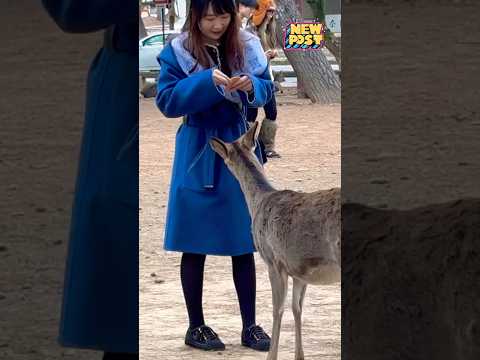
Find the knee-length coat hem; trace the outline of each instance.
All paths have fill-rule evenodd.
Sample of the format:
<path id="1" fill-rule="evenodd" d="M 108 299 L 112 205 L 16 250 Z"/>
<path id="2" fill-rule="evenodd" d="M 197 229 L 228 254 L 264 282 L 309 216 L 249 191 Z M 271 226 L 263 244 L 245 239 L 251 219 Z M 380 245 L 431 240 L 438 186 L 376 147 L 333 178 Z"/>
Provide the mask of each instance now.
<path id="1" fill-rule="evenodd" d="M 256 252 L 256 248 L 252 248 L 249 252 L 249 250 L 242 250 L 235 252 L 223 252 L 207 251 L 209 252 L 202 251 L 197 248 L 193 247 L 189 248 L 183 247 L 185 248 L 180 248 L 170 247 L 164 246 L 164 250 L 173 252 L 190 253 L 203 255 L 222 256 L 238 256 L 242 255 L 249 254 Z"/>

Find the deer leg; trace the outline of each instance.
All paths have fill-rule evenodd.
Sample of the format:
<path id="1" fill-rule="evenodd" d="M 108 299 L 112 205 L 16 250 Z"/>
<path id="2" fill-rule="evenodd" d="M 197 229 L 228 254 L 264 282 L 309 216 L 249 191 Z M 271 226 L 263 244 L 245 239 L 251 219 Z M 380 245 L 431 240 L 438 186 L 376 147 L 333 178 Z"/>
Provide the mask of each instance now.
<path id="1" fill-rule="evenodd" d="M 278 354 L 279 339 L 282 317 L 283 316 L 285 299 L 287 294 L 288 286 L 288 276 L 285 270 L 277 268 L 274 265 L 269 267 L 269 276 L 272 290 L 273 312 L 273 316 L 272 339 L 269 353 L 266 360 L 277 360 Z"/>
<path id="2" fill-rule="evenodd" d="M 307 284 L 300 280 L 293 278 L 292 308 L 295 322 L 295 360 L 304 360 L 304 355 L 303 350 L 301 328 L 301 322 L 303 303 L 304 298 L 306 290 Z"/>

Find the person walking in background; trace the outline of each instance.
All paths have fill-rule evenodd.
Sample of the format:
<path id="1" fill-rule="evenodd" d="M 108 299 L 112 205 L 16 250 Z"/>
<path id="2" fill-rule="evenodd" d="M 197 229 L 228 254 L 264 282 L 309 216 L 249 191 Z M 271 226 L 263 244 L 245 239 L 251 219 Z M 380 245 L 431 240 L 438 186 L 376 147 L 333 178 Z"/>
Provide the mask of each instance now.
<path id="1" fill-rule="evenodd" d="M 104 43 L 91 65 L 88 76 L 86 100 L 85 120 L 71 224 L 70 238 L 64 285 L 63 302 L 59 341 L 62 346 L 104 351 L 104 360 L 129 360 L 138 359 L 138 305 L 139 266 L 138 253 L 138 190 L 138 45 L 139 7 L 136 1 L 123 2 L 120 7 L 117 0 L 42 0 L 46 10 L 63 31 L 73 33 L 104 31 Z"/>
<path id="2" fill-rule="evenodd" d="M 266 56 L 269 61 L 273 59 L 278 55 L 276 48 L 277 41 L 276 36 L 276 24 L 275 17 L 276 7 L 273 0 L 258 0 L 258 4 L 251 14 L 250 20 L 245 28 L 256 33 L 260 40 Z M 263 144 L 265 148 L 265 153 L 268 158 L 277 158 L 281 156 L 275 150 L 275 142 L 277 130 L 277 107 L 275 94 L 273 94 L 269 102 L 264 107 L 265 116 L 260 130 L 259 139 Z M 256 120 L 258 113 L 258 108 L 250 108 L 248 114 L 248 121 L 252 122 Z M 273 74 L 269 66 L 270 76 L 273 82 Z M 239 0 L 241 4 L 246 1 Z"/>
<path id="3" fill-rule="evenodd" d="M 204 267 L 206 255 L 231 256 L 232 262 L 233 278 L 238 297 L 242 319 L 241 344 L 259 351 L 268 351 L 271 339 L 255 321 L 256 281 L 253 238 L 251 232 L 251 222 L 244 196 L 237 181 L 208 143 L 213 136 L 232 142 L 247 131 L 246 110 L 248 106 L 261 107 L 268 101 L 273 91 L 273 84 L 268 73 L 267 61 L 258 38 L 248 32 L 240 31 L 235 0 L 192 0 L 184 32 L 168 43 L 158 58 L 161 68 L 158 80 L 156 103 L 161 112 L 167 117 L 175 118 L 183 116 L 183 122 L 177 132 L 166 223 L 164 250 L 182 252 L 180 271 L 180 276 L 188 314 L 189 324 L 185 337 L 185 344 L 203 350 L 222 350 L 226 347 L 214 330 L 205 324 L 202 302 Z M 257 157 L 261 158 L 257 147 Z"/>

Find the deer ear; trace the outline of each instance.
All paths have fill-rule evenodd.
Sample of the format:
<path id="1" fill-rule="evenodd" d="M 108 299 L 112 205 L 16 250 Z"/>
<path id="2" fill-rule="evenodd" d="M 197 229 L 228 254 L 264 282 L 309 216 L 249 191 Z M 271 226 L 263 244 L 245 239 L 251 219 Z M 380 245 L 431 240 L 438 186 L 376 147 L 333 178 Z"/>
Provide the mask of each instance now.
<path id="1" fill-rule="evenodd" d="M 224 159 L 227 159 L 228 157 L 228 149 L 226 144 L 221 140 L 215 137 L 212 137 L 209 142 L 212 149 Z"/>
<path id="2" fill-rule="evenodd" d="M 242 137 L 241 142 L 246 146 L 251 149 L 255 148 L 256 144 L 256 142 L 260 128 L 259 123 L 258 121 L 255 121 L 250 128 Z"/>

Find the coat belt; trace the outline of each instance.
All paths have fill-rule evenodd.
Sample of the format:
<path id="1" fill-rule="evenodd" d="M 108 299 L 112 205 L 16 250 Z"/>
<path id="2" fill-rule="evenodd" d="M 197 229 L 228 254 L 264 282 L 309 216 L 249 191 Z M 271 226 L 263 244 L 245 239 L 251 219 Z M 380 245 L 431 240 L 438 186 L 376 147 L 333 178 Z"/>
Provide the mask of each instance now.
<path id="1" fill-rule="evenodd" d="M 204 189 L 211 189 L 215 188 L 215 167 L 218 157 L 211 147 L 209 142 L 212 137 L 219 137 L 218 134 L 219 128 L 213 127 L 203 127 L 196 124 L 193 124 L 189 121 L 188 116 L 183 116 L 183 124 L 187 126 L 201 127 L 205 132 L 205 137 L 207 140 L 204 146 L 200 152 L 196 157 L 190 167 L 191 168 L 198 163 L 202 168 L 201 175 L 202 173 L 201 182 Z M 246 113 L 247 105 L 246 98 L 242 97 L 242 123 L 245 127 L 245 131 L 247 129 L 246 118 Z"/>

